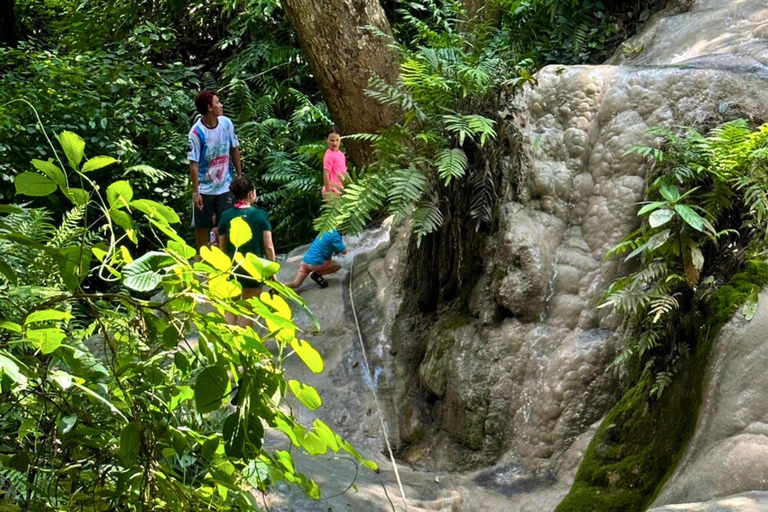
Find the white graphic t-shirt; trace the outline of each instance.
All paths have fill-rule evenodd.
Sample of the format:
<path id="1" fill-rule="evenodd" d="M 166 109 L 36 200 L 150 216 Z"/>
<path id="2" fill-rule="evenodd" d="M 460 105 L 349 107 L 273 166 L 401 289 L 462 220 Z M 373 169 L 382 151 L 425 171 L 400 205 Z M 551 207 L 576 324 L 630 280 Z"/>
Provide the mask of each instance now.
<path id="1" fill-rule="evenodd" d="M 239 143 L 234 130 L 233 124 L 230 119 L 224 116 L 220 116 L 216 127 L 212 129 L 205 126 L 201 119 L 195 123 L 189 133 L 189 147 L 188 160 L 199 163 L 199 193 L 209 195 L 218 195 L 228 192 L 232 179 L 232 172 L 230 160 L 230 152 L 232 148 L 238 147 Z"/>

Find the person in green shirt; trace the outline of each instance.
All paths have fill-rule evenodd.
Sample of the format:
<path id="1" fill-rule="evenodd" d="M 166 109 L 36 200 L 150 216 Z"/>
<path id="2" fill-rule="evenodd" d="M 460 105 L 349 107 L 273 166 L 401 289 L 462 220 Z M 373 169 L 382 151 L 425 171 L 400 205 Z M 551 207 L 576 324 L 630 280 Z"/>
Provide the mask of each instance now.
<path id="1" fill-rule="evenodd" d="M 232 221 L 236 218 L 241 217 L 246 221 L 252 232 L 251 240 L 239 248 L 241 253 L 252 253 L 259 257 L 275 262 L 276 258 L 272 236 L 270 220 L 266 211 L 253 206 L 257 196 L 254 183 L 246 178 L 236 178 L 229 187 L 235 199 L 235 206 L 222 212 L 218 227 L 219 246 L 230 258 L 235 254 L 235 248 L 229 241 L 228 235 Z M 257 296 L 261 293 L 262 283 L 249 277 L 237 276 L 237 280 L 242 286 L 242 298 L 247 299 Z M 244 326 L 250 325 L 251 321 L 244 318 L 237 318 L 228 312 L 225 317 L 229 323 Z"/>

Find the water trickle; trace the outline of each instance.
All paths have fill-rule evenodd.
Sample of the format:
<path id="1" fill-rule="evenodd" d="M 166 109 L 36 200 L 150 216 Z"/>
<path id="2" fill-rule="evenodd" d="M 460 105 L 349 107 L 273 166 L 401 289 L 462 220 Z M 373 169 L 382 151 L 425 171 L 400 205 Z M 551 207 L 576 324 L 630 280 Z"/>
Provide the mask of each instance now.
<path id="1" fill-rule="evenodd" d="M 561 253 L 561 249 L 559 246 L 555 255 L 555 259 L 552 268 L 552 274 L 546 290 L 545 298 L 540 317 L 540 322 L 545 322 L 549 313 L 551 302 L 554 297 L 556 289 L 556 282 L 558 278 Z"/>

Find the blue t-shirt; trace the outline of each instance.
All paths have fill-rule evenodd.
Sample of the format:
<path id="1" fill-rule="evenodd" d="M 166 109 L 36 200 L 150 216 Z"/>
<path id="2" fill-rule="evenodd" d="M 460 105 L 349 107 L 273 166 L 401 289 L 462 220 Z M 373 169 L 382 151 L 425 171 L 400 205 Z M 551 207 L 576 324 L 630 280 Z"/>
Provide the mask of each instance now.
<path id="1" fill-rule="evenodd" d="M 231 120 L 224 116 L 219 116 L 217 126 L 212 129 L 205 126 L 201 119 L 195 123 L 189 133 L 189 145 L 188 160 L 199 163 L 199 193 L 209 195 L 219 195 L 229 192 L 229 188 L 232 181 L 232 172 L 230 158 L 230 151 L 239 145 Z"/>
<path id="2" fill-rule="evenodd" d="M 312 243 L 303 258 L 304 263 L 311 265 L 322 265 L 324 262 L 332 257 L 334 253 L 339 253 L 347 249 L 340 234 L 335 230 L 332 231 L 319 234 Z"/>

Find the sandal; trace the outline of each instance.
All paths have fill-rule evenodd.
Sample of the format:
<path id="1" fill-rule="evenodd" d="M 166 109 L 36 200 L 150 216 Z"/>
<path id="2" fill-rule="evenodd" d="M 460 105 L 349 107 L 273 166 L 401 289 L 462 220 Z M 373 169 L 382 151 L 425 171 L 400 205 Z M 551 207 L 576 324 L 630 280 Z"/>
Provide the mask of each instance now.
<path id="1" fill-rule="evenodd" d="M 309 276 L 312 280 L 316 282 L 320 288 L 325 288 L 329 285 L 327 281 L 320 275 L 315 272 L 311 272 Z"/>

